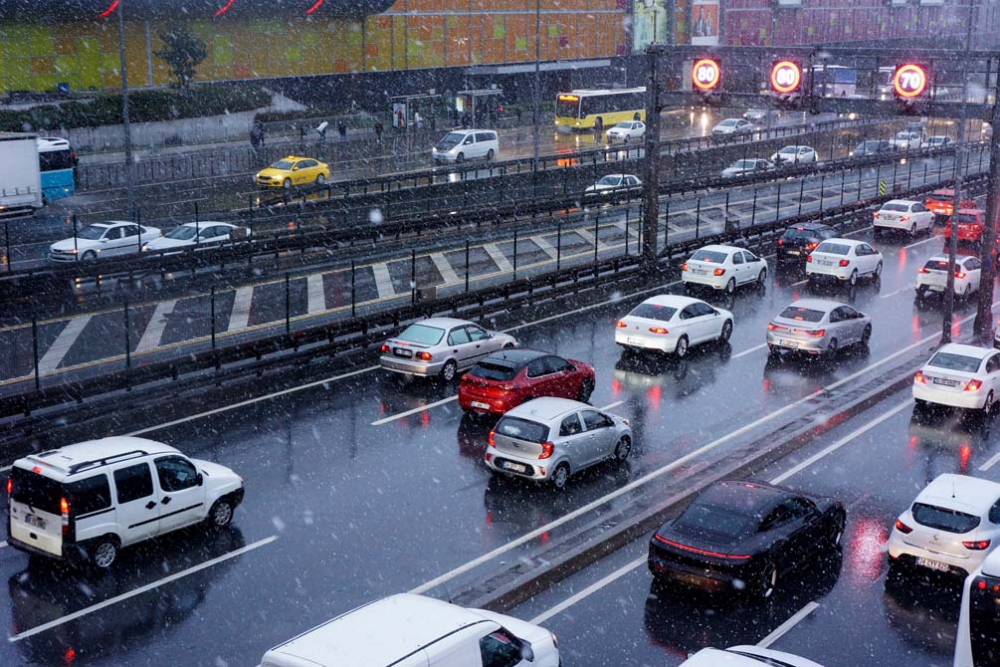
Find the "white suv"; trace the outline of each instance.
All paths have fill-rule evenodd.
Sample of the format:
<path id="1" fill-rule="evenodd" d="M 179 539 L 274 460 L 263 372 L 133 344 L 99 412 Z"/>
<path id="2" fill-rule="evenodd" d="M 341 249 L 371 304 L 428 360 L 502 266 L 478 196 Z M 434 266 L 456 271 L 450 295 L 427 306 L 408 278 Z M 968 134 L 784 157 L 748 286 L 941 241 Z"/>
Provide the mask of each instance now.
<path id="1" fill-rule="evenodd" d="M 28 553 L 58 559 L 83 559 L 103 568 L 111 567 L 120 548 L 203 521 L 211 528 L 227 527 L 244 494 L 243 479 L 229 469 L 210 462 L 188 458 L 172 447 L 140 437 L 111 437 L 44 451 L 15 461 L 7 485 L 9 502 L 7 534 L 11 546 Z"/>

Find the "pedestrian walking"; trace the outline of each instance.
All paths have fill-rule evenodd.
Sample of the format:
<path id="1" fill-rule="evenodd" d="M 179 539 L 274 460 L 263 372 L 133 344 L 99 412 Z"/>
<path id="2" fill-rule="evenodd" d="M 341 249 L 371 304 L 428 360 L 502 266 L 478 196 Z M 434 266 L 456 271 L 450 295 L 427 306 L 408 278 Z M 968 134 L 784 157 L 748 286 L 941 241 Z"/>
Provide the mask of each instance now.
<path id="1" fill-rule="evenodd" d="M 343 120 L 338 121 L 338 134 L 341 141 L 346 141 L 347 133 L 347 129 L 345 124 Z"/>
<path id="2" fill-rule="evenodd" d="M 380 146 L 382 143 L 383 126 L 380 121 L 376 121 L 374 125 L 374 130 L 376 137 L 377 142 Z"/>

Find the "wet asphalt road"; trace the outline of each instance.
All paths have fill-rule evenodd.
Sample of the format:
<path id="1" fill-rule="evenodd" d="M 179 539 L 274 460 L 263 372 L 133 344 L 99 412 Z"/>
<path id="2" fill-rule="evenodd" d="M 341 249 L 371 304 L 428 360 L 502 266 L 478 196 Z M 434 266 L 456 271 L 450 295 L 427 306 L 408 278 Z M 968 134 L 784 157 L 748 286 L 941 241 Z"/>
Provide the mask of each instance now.
<path id="1" fill-rule="evenodd" d="M 0 576 L 9 583 L 9 604 L 0 604 L 0 623 L 16 640 L 0 645 L 0 664 L 146 665 L 163 663 L 201 665 L 254 665 L 268 647 L 370 599 L 410 589 L 597 498 L 703 442 L 733 430 L 939 331 L 941 318 L 933 308 L 916 308 L 910 288 L 920 263 L 939 247 L 939 239 L 880 241 L 886 262 L 882 280 L 838 295 L 873 315 L 874 333 L 868 353 L 846 351 L 834 365 L 767 364 L 763 343 L 766 320 L 790 301 L 804 295 L 803 275 L 795 270 L 774 272 L 767 291 L 741 290 L 731 302 L 713 301 L 734 311 L 737 323 L 729 346 L 705 346 L 683 364 L 622 355 L 612 342 L 613 322 L 639 300 L 634 298 L 516 329 L 521 344 L 589 362 L 597 369 L 597 387 L 591 402 L 631 418 L 637 439 L 632 461 L 622 471 L 600 466 L 579 477 L 563 497 L 535 487 L 491 483 L 482 462 L 490 421 L 463 417 L 453 398 L 455 387 L 423 382 L 403 383 L 375 372 L 362 372 L 324 385 L 160 429 L 146 435 L 233 468 L 246 479 L 247 496 L 234 521 L 235 530 L 212 537 L 192 529 L 125 552 L 116 571 L 102 576 L 34 563 L 10 548 L 0 548 Z M 595 609 L 608 634 L 594 633 L 594 622 L 548 622 L 561 636 L 568 664 L 597 664 L 597 650 L 616 652 L 618 664 L 643 664 L 651 649 L 661 652 L 650 664 L 672 664 L 671 633 L 688 624 L 700 606 L 672 615 L 649 633 L 645 600 L 650 586 L 641 567 L 618 582 L 634 584 Z M 893 472 L 887 461 L 922 483 L 929 474 L 919 450 L 879 455 L 873 466 L 870 448 L 851 446 L 840 451 L 851 471 L 840 476 L 852 486 L 812 488 L 842 496 L 852 509 L 848 543 L 870 548 L 874 538 L 858 528 L 877 533 L 914 492 L 867 476 Z M 728 635 L 714 640 L 712 632 L 732 633 L 738 622 L 705 624 L 695 643 L 731 643 Z M 954 468 L 953 454 L 930 446 L 934 470 Z M 800 607 L 798 598 L 767 614 L 774 627 Z M 870 440 L 879 447 L 893 447 L 906 438 L 906 418 L 901 431 Z M 834 591 L 850 578 L 843 575 L 808 583 Z M 877 580 L 877 558 L 866 552 L 863 563 L 869 582 Z M 856 559 L 849 545 L 843 572 Z M 857 504 L 850 494 L 875 491 Z M 871 524 L 856 520 L 870 506 Z M 527 606 L 517 614 L 529 617 L 538 611 Z M 868 595 L 883 595 L 877 585 L 869 585 Z M 968 465 L 987 458 L 976 453 Z"/>

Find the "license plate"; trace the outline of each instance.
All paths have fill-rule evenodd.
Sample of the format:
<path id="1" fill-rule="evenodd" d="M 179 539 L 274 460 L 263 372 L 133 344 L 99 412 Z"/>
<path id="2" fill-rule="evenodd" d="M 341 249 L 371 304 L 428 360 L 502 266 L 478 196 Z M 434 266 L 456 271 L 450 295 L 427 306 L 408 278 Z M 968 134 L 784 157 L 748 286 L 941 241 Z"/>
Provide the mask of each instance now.
<path id="1" fill-rule="evenodd" d="M 40 529 L 44 529 L 46 525 L 45 520 L 39 517 L 28 514 L 30 515 L 25 515 L 24 520 L 25 523 Z"/>
<path id="2" fill-rule="evenodd" d="M 472 401 L 470 405 L 474 408 L 485 409 L 490 409 L 490 404 L 482 402 L 476 401 Z"/>
<path id="3" fill-rule="evenodd" d="M 783 339 L 778 343 L 784 347 L 794 348 L 798 348 L 800 344 L 799 341 Z"/>
<path id="4" fill-rule="evenodd" d="M 916 557 L 916 561 L 917 565 L 933 570 L 941 572 L 947 572 L 950 570 L 950 566 L 945 563 L 920 557 Z"/>
<path id="5" fill-rule="evenodd" d="M 696 275 L 706 275 L 708 271 L 699 269 L 694 269 L 693 272 Z"/>
<path id="6" fill-rule="evenodd" d="M 394 354 L 401 357 L 410 358 L 413 356 L 413 352 L 411 350 L 400 348 L 394 348 Z"/>
<path id="7" fill-rule="evenodd" d="M 933 378 L 932 382 L 935 384 L 947 386 L 952 387 L 958 386 L 959 382 L 951 380 L 940 378 Z"/>
<path id="8" fill-rule="evenodd" d="M 517 472 L 524 473 L 526 470 L 526 466 L 521 464 L 510 462 L 504 462 L 504 469 L 511 470 Z"/>
<path id="9" fill-rule="evenodd" d="M 822 266 L 833 266 L 833 261 L 828 261 L 820 260 L 819 259 L 818 264 Z"/>
<path id="10" fill-rule="evenodd" d="M 627 344 L 632 345 L 641 345 L 642 343 L 641 339 L 640 339 L 633 337 L 627 337 Z"/>
<path id="11" fill-rule="evenodd" d="M 792 255 L 796 255 L 796 256 L 800 255 L 800 251 L 796 250 L 790 250 L 786 252 L 788 253 L 786 254 Z"/>
<path id="12" fill-rule="evenodd" d="M 933 286 L 929 286 L 930 291 L 940 292 L 944 292 L 944 288 L 945 287 L 941 286 L 931 285 Z"/>

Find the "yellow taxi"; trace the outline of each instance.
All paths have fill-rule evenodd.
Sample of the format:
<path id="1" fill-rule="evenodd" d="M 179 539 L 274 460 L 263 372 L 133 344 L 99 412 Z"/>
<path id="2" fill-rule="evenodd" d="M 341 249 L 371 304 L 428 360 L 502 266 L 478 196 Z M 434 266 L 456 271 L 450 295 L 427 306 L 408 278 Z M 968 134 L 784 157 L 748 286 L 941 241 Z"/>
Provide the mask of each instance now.
<path id="1" fill-rule="evenodd" d="M 329 177 L 330 173 L 328 165 L 313 158 L 289 156 L 274 163 L 257 173 L 255 179 L 256 184 L 261 187 L 288 188 L 305 185 L 323 185 Z"/>

